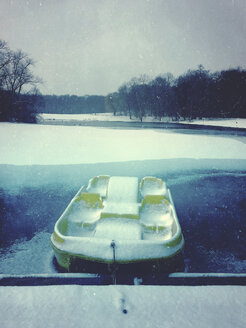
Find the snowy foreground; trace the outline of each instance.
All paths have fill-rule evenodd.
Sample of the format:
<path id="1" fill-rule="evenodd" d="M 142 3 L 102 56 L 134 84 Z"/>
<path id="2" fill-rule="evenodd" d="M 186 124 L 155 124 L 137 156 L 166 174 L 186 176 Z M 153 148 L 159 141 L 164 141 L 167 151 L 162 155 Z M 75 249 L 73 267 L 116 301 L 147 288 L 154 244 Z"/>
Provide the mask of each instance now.
<path id="1" fill-rule="evenodd" d="M 44 286 L 40 287 L 0 287 L 0 303 L 1 327 L 46 327 L 70 328 L 75 327 L 105 327 L 109 328 L 122 327 L 184 327 L 221 327 L 225 328 L 238 327 L 244 328 L 246 324 L 245 310 L 246 306 L 246 287 L 238 286 L 201 286 L 197 287 L 177 286 Z"/>
<path id="2" fill-rule="evenodd" d="M 86 163 L 98 163 L 121 162 L 137 160 L 179 159 L 182 158 L 205 159 L 246 159 L 246 144 L 244 138 L 239 139 L 233 138 L 202 135 L 193 135 L 169 132 L 165 130 L 135 129 L 126 130 L 76 126 L 60 126 L 0 123 L 0 149 L 1 153 L 0 164 L 31 165 L 77 164 Z"/>
<path id="3" fill-rule="evenodd" d="M 116 122 L 114 121 L 127 122 L 132 122 L 139 121 L 138 119 L 134 118 L 130 121 L 129 116 L 119 115 L 114 116 L 112 113 L 99 113 L 97 114 L 39 114 L 39 123 L 48 123 L 52 121 L 71 121 L 71 122 L 75 121 L 79 122 L 90 121 L 109 121 Z M 221 126 L 225 127 L 242 128 L 246 128 L 246 119 L 238 118 L 231 118 L 229 119 L 208 119 L 188 121 L 179 121 L 179 123 L 191 124 L 204 125 Z M 159 122 L 161 121 L 152 117 L 144 117 L 142 122 Z M 165 117 L 160 120 L 163 122 L 172 122 L 169 117 Z"/>

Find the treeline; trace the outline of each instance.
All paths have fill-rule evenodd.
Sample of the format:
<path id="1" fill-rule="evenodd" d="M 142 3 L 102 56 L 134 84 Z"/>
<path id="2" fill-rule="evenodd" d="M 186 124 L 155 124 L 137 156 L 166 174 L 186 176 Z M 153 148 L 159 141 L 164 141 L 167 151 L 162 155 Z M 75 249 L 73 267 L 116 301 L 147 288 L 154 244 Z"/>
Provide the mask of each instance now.
<path id="1" fill-rule="evenodd" d="M 10 50 L 6 42 L 1 40 L 0 41 L 0 121 L 34 122 L 36 122 L 36 103 L 38 91 L 37 92 L 36 85 L 42 81 L 32 74 L 32 68 L 34 64 L 32 60 L 29 56 L 20 50 L 16 51 Z M 24 88 L 29 88 L 29 92 L 23 93 Z"/>
<path id="2" fill-rule="evenodd" d="M 236 117 L 246 118 L 246 71 L 240 68 L 230 69 L 212 73 L 207 70 L 201 65 L 196 70 L 191 70 L 175 79 L 170 73 L 159 76 L 152 80 L 146 76 L 132 79 L 120 87 L 117 91 L 106 96 L 84 96 L 66 95 L 62 96 L 50 95 L 43 96 L 38 92 L 37 85 L 42 81 L 32 73 L 34 62 L 22 50 L 14 51 L 10 50 L 6 42 L 0 40 L 0 121 L 35 122 L 37 113 L 74 114 L 112 112 L 116 115 L 129 115 L 130 119 L 134 116 L 142 121 L 143 117 L 150 116 L 160 119 L 164 117 L 169 117 L 175 120 L 203 118 L 225 118 Z"/>
<path id="3" fill-rule="evenodd" d="M 95 95 L 87 96 L 65 95 L 60 96 L 52 95 L 43 95 L 45 96 L 40 96 L 38 110 L 39 113 L 65 114 L 78 114 L 97 113 L 101 113 L 105 112 L 104 96 L 99 96 Z"/>
<path id="4" fill-rule="evenodd" d="M 143 117 L 149 115 L 160 119 L 167 116 L 174 120 L 204 118 L 217 118 L 246 117 L 246 71 L 239 68 L 224 70 L 219 72 L 211 73 L 201 65 L 195 70 L 191 70 L 175 79 L 172 74 L 169 73 L 151 80 L 145 76 L 139 78 L 135 78 L 120 87 L 117 92 L 108 94 L 105 98 L 105 107 L 107 112 L 113 112 L 115 116 L 122 114 L 136 117 L 142 121 Z"/>
<path id="5" fill-rule="evenodd" d="M 25 53 L 20 50 L 14 52 L 10 49 L 5 41 L 0 40 L 0 121 L 21 122 L 35 123 L 37 114 L 42 113 L 72 114 L 89 113 L 100 113 L 105 112 L 105 105 L 104 96 L 86 96 L 82 97 L 73 95 L 65 95 L 61 96 L 51 95 L 44 96 L 39 93 L 37 86 L 42 81 L 31 72 L 34 65 L 33 60 Z"/>

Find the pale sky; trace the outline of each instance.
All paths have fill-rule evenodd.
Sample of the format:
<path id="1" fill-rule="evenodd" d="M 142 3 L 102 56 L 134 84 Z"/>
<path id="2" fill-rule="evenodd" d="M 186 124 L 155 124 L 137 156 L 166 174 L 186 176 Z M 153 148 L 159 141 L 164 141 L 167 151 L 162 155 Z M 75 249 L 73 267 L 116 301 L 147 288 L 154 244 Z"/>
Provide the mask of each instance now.
<path id="1" fill-rule="evenodd" d="M 6 40 L 12 50 L 20 49 L 27 53 L 36 63 L 34 73 L 43 79 L 44 83 L 40 87 L 40 91 L 44 94 L 75 94 L 79 95 L 92 94 L 100 94 L 104 95 L 117 90 L 120 85 L 134 77 L 146 74 L 153 78 L 163 73 L 170 72 L 176 76 L 184 73 L 189 69 L 195 69 L 200 63 L 207 69 L 214 71 L 236 67 L 246 68 L 246 0 L 28 0 L 0 0 L 0 39 Z"/>

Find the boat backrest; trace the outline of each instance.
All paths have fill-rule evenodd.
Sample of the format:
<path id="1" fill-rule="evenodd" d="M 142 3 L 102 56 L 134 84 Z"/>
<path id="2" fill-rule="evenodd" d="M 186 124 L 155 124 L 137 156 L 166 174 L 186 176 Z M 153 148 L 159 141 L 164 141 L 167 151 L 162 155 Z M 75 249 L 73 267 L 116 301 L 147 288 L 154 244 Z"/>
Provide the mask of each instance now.
<path id="1" fill-rule="evenodd" d="M 139 219 L 138 189 L 138 178 L 134 177 L 118 177 L 116 176 L 109 179 L 107 197 L 104 203 L 104 208 L 101 214 L 101 218 L 110 218 L 114 217 L 117 218 L 122 217 L 130 219 Z"/>
<path id="2" fill-rule="evenodd" d="M 142 201 L 141 208 L 143 208 L 147 206 L 148 205 L 163 205 L 163 207 L 171 205 L 168 199 L 163 195 L 146 195 L 143 199 Z"/>
<path id="3" fill-rule="evenodd" d="M 121 203 L 107 202 L 104 208 L 101 213 L 101 219 L 106 218 L 118 218 L 135 219 L 139 220 L 139 204 L 137 203 Z"/>
<path id="4" fill-rule="evenodd" d="M 100 216 L 103 206 L 102 200 L 99 194 L 93 193 L 87 193 L 83 192 L 75 198 L 68 215 L 67 220 L 67 235 L 80 236 L 82 232 L 86 229 L 91 229 L 100 218 Z"/>
<path id="5" fill-rule="evenodd" d="M 167 228 L 171 228 L 173 221 L 173 215 L 171 210 L 171 206 L 169 200 L 163 195 L 146 195 L 142 201 L 142 204 L 140 208 L 140 223 L 145 226 L 149 229 L 153 230 L 157 230 L 159 231 Z"/>
<path id="6" fill-rule="evenodd" d="M 147 195 L 165 195 L 167 192 L 166 184 L 164 183 L 162 179 L 154 177 L 145 177 L 141 180 L 140 185 L 140 193 L 142 197 L 145 197 Z"/>
<path id="7" fill-rule="evenodd" d="M 80 205 L 89 208 L 103 208 L 102 200 L 99 193 L 90 193 L 82 192 L 81 195 L 77 196 L 74 201 L 76 203 L 80 203 Z"/>
<path id="8" fill-rule="evenodd" d="M 106 175 L 102 175 L 94 177 L 93 178 L 89 180 L 88 186 L 86 189 L 88 193 L 96 193 L 100 194 L 101 197 L 105 198 L 107 194 L 108 183 L 109 181 L 110 176 Z"/>
<path id="9" fill-rule="evenodd" d="M 108 202 L 123 203 L 136 203 L 138 200 L 138 178 L 136 177 L 120 177 L 114 176 L 109 179 L 108 187 L 107 200 Z"/>

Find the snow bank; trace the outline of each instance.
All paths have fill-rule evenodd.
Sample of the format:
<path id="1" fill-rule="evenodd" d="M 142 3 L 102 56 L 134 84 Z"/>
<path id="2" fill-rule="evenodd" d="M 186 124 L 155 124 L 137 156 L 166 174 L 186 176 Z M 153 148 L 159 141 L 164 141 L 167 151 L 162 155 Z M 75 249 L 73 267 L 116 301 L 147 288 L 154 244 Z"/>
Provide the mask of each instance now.
<path id="1" fill-rule="evenodd" d="M 128 116 L 122 115 L 118 116 L 114 116 L 113 113 L 107 113 L 87 114 L 47 114 L 43 113 L 38 115 L 38 122 L 43 123 L 48 123 L 51 121 L 75 121 L 79 122 L 84 121 L 112 121 L 110 122 L 116 121 L 127 122 L 132 121 L 130 122 L 136 121 L 140 121 L 137 119 L 130 120 Z"/>
<path id="2" fill-rule="evenodd" d="M 130 122 L 139 121 L 137 118 L 130 120 L 128 116 L 115 116 L 111 113 L 99 113 L 97 114 L 39 114 L 39 123 L 48 123 L 54 121 L 69 121 L 73 122 L 74 121 L 78 122 L 91 121 L 109 121 L 113 122 L 117 121 L 124 122 Z M 189 124 L 208 125 L 229 127 L 238 128 L 246 128 L 246 119 L 238 118 L 232 118 L 228 119 L 208 119 L 189 121 L 178 121 L 181 123 Z M 156 119 L 152 117 L 144 117 L 142 122 L 159 122 L 160 120 Z M 171 122 L 171 119 L 168 117 L 164 117 L 161 121 L 164 122 Z"/>
<path id="3" fill-rule="evenodd" d="M 0 123 L 0 149 L 1 155 L 0 164 L 30 165 L 37 164 L 45 165 L 64 164 L 98 163 L 121 162 L 139 160 L 168 159 L 192 158 L 195 159 L 246 159 L 246 144 L 240 141 L 246 139 L 243 137 L 239 140 L 231 138 L 200 135 L 195 135 L 167 132 L 163 130 L 149 130 L 133 129 L 125 130 L 75 126 L 56 126 L 42 125 L 22 124 Z"/>
<path id="4" fill-rule="evenodd" d="M 202 125 L 219 126 L 223 127 L 242 128 L 246 128 L 246 119 L 240 118 L 234 118 L 230 119 L 210 119 L 212 120 L 206 119 L 202 120 L 186 121 L 182 121 L 179 123 L 193 124 Z"/>
<path id="5" fill-rule="evenodd" d="M 18 322 L 18 327 L 71 327 L 132 327 L 188 327 L 221 327 L 225 328 L 238 327 L 245 327 L 246 286 L 201 286 L 197 287 L 177 286 L 44 286 L 40 287 L 0 287 L 0 314 L 2 327 L 15 327 Z"/>

